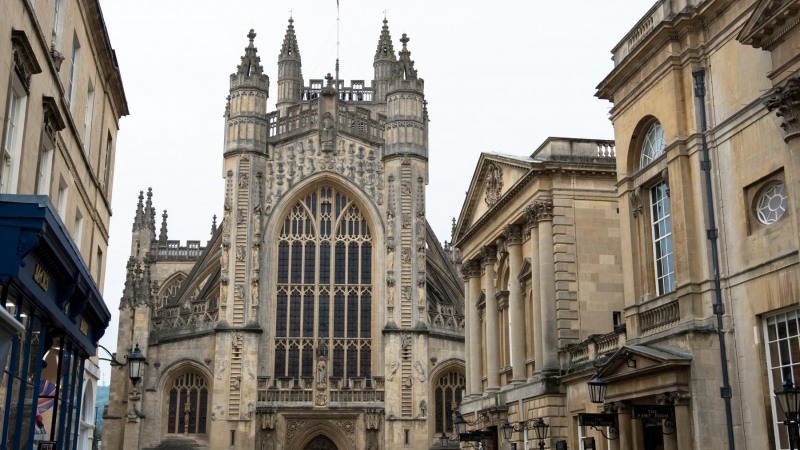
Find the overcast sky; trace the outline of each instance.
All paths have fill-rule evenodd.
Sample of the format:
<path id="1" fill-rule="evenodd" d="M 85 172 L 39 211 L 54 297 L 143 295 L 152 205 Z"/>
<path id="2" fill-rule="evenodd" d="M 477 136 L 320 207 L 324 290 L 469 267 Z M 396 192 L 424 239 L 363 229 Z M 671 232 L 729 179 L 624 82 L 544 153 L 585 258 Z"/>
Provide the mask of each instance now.
<path id="1" fill-rule="evenodd" d="M 396 51 L 403 32 L 410 36 L 409 49 L 420 77 L 424 79 L 430 119 L 429 138 L 430 183 L 427 188 L 428 219 L 441 241 L 450 240 L 451 219 L 458 216 L 480 152 L 494 152 L 527 156 L 548 136 L 613 139 L 613 130 L 607 114 L 612 104 L 594 97 L 595 88 L 613 67 L 610 51 L 655 2 L 651 0 L 584 0 L 562 1 L 522 0 L 462 1 L 425 0 L 340 0 L 340 79 L 373 79 L 373 60 L 385 10 Z M 208 240 L 213 215 L 221 216 L 223 197 L 222 162 L 224 111 L 230 74 L 234 72 L 248 42 L 246 35 L 253 27 L 261 62 L 270 78 L 270 111 L 275 108 L 277 77 L 277 57 L 292 10 L 305 81 L 333 73 L 337 50 L 336 0 L 247 1 L 243 0 L 165 0 L 101 1 L 103 13 L 118 60 L 131 115 L 122 119 L 118 136 L 112 204 L 113 212 L 104 294 L 113 318 L 102 343 L 111 350 L 116 347 L 118 311 L 130 249 L 131 227 L 139 191 L 152 186 L 157 213 L 168 210 L 169 239 Z"/>

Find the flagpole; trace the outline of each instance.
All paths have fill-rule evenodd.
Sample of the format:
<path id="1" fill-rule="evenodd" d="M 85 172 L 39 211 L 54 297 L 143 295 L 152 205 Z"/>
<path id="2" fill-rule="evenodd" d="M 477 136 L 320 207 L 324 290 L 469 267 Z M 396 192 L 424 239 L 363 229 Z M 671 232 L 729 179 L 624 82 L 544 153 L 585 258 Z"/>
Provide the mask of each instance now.
<path id="1" fill-rule="evenodd" d="M 336 48 L 337 52 L 336 57 L 336 64 L 335 68 L 336 76 L 336 88 L 337 98 L 339 95 L 339 50 L 340 44 L 339 35 L 340 23 L 339 4 L 339 0 L 337 0 L 337 39 Z"/>

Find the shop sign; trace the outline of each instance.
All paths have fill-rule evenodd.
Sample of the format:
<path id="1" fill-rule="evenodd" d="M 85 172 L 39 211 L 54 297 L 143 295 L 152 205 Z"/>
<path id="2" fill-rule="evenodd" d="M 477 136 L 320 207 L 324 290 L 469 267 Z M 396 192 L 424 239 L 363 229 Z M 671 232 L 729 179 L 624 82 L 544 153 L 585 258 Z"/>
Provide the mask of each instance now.
<path id="1" fill-rule="evenodd" d="M 57 442 L 55 441 L 39 441 L 38 446 L 38 450 L 55 450 Z"/>
<path id="2" fill-rule="evenodd" d="M 670 419 L 674 418 L 673 406 L 669 405 L 634 405 L 632 408 L 632 418 L 635 419 L 645 420 L 650 419 Z"/>
<path id="3" fill-rule="evenodd" d="M 37 285 L 43 289 L 46 293 L 48 291 L 49 283 L 49 275 L 41 264 L 36 264 L 34 271 L 33 278 Z"/>
<path id="4" fill-rule="evenodd" d="M 590 413 L 579 413 L 578 418 L 579 426 L 598 427 L 617 427 L 617 415 L 605 413 L 598 414 Z"/>

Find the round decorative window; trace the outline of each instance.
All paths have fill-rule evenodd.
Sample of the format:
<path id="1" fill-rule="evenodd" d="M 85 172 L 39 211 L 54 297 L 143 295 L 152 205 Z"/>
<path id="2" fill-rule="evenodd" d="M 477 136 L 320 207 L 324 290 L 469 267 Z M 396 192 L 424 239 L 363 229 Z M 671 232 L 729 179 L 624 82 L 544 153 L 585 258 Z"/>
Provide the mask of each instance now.
<path id="1" fill-rule="evenodd" d="M 761 190 L 756 199 L 755 211 L 759 221 L 764 224 L 769 225 L 775 222 L 783 216 L 788 207 L 788 200 L 786 186 L 783 182 L 778 182 L 770 185 Z"/>
<path id="2" fill-rule="evenodd" d="M 652 162 L 664 153 L 666 146 L 664 131 L 660 123 L 657 122 L 652 124 L 645 136 L 645 137 L 642 147 L 640 161 L 640 168 L 647 167 Z"/>

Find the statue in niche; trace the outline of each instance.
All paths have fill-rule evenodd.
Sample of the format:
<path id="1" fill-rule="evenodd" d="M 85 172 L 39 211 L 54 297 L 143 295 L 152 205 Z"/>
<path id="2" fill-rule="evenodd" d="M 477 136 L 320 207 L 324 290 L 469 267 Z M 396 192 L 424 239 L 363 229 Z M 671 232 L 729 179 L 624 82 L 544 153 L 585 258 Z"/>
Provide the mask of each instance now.
<path id="1" fill-rule="evenodd" d="M 426 289 L 425 281 L 420 281 L 418 284 L 418 303 L 420 306 L 424 306 L 425 302 L 426 292 L 425 287 Z"/>
<path id="2" fill-rule="evenodd" d="M 229 247 L 227 244 L 223 244 L 222 249 L 221 259 L 220 260 L 221 268 L 223 271 L 227 271 L 228 267 L 229 259 Z"/>
<path id="3" fill-rule="evenodd" d="M 411 214 L 409 213 L 402 213 L 401 222 L 401 228 L 405 229 L 409 229 L 411 225 Z"/>
<path id="4" fill-rule="evenodd" d="M 251 288 L 251 307 L 258 307 L 259 303 L 258 302 L 258 285 L 257 281 L 254 281 Z"/>
<path id="5" fill-rule="evenodd" d="M 411 257 L 410 253 L 411 249 L 408 247 L 403 247 L 401 250 L 401 260 L 402 264 L 410 264 Z"/>
<path id="6" fill-rule="evenodd" d="M 226 208 L 224 212 L 223 219 L 222 228 L 223 226 L 223 235 L 227 237 L 230 233 L 231 224 L 230 209 Z"/>
<path id="7" fill-rule="evenodd" d="M 394 294 L 395 286 L 394 281 L 390 280 L 387 287 L 387 304 L 389 308 L 392 308 L 394 304 Z"/>
<path id="8" fill-rule="evenodd" d="M 261 214 L 262 210 L 260 205 L 256 205 L 253 210 L 253 226 L 255 235 L 260 235 L 261 231 Z"/>
<path id="9" fill-rule="evenodd" d="M 426 416 L 427 406 L 426 401 L 425 399 L 421 399 L 419 405 L 420 417 L 425 418 Z"/>
<path id="10" fill-rule="evenodd" d="M 239 178 L 239 187 L 242 188 L 247 188 L 249 185 L 249 181 L 248 174 L 246 173 L 240 173 Z"/>
<path id="11" fill-rule="evenodd" d="M 394 269 L 394 250 L 395 250 L 394 246 L 389 245 L 391 246 L 387 246 L 387 255 L 386 259 L 387 265 L 387 271 L 391 273 Z"/>
<path id="12" fill-rule="evenodd" d="M 317 381 L 316 386 L 318 390 L 325 390 L 327 386 L 328 371 L 327 370 L 327 360 L 320 358 L 317 363 Z"/>
<path id="13" fill-rule="evenodd" d="M 410 196 L 411 192 L 411 188 L 410 183 L 408 180 L 402 180 L 401 183 L 401 194 L 404 196 Z"/>
<path id="14" fill-rule="evenodd" d="M 426 256 L 425 247 L 423 246 L 418 249 L 418 253 L 417 257 L 418 261 L 418 270 L 423 271 L 425 270 L 426 260 Z"/>
<path id="15" fill-rule="evenodd" d="M 334 125 L 334 121 L 332 115 L 328 112 L 326 112 L 323 118 L 322 122 L 322 126 L 320 132 L 320 140 L 322 151 L 328 152 L 333 151 L 334 145 L 334 138 L 335 134 Z"/>
<path id="16" fill-rule="evenodd" d="M 259 270 L 260 264 L 259 251 L 259 247 L 258 245 L 254 245 L 252 259 L 252 271 L 254 272 L 258 272 Z"/>
<path id="17" fill-rule="evenodd" d="M 391 239 L 392 238 L 394 237 L 395 215 L 395 214 L 392 210 L 388 210 L 390 211 L 387 211 L 387 237 Z"/>
<path id="18" fill-rule="evenodd" d="M 236 260 L 239 261 L 244 261 L 245 257 L 245 246 L 243 245 L 237 245 L 236 248 Z"/>

